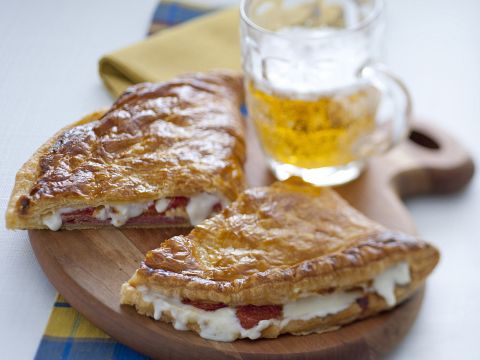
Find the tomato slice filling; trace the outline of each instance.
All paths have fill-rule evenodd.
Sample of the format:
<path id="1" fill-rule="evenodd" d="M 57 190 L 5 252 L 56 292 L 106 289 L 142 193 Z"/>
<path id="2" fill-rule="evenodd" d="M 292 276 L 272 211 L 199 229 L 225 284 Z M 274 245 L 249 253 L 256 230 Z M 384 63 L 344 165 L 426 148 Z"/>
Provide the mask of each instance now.
<path id="1" fill-rule="evenodd" d="M 150 205 L 146 211 L 140 215 L 127 220 L 126 224 L 172 224 L 170 225 L 184 223 L 186 219 L 182 217 L 170 216 L 165 216 L 166 211 L 177 208 L 185 208 L 188 204 L 190 200 L 188 197 L 180 196 L 175 197 L 171 197 L 167 208 L 163 213 L 158 213 L 155 208 L 154 204 Z M 103 220 L 97 219 L 94 215 L 95 207 L 89 207 L 88 208 L 77 210 L 67 213 L 62 214 L 62 223 L 67 224 L 73 224 L 106 225 L 110 224 L 110 219 Z M 218 212 L 223 208 L 219 202 L 212 207 L 212 212 Z"/>
<path id="2" fill-rule="evenodd" d="M 367 310 L 369 305 L 369 300 L 368 296 L 366 296 L 356 299 L 356 302 L 362 310 L 363 311 Z"/>
<path id="3" fill-rule="evenodd" d="M 248 305 L 236 306 L 236 315 L 241 325 L 245 329 L 249 329 L 254 327 L 262 320 L 279 319 L 282 317 L 283 309 L 282 305 L 266 305 L 262 306 Z M 215 311 L 219 309 L 227 307 L 227 305 L 220 303 L 209 303 L 198 301 L 194 301 L 183 298 L 182 303 L 193 306 L 206 311 Z"/>
<path id="4" fill-rule="evenodd" d="M 186 207 L 188 204 L 190 199 L 186 197 L 180 196 L 176 197 L 170 198 L 170 201 L 166 211 L 171 209 L 173 208 L 182 207 Z"/>
<path id="5" fill-rule="evenodd" d="M 238 306 L 236 309 L 236 315 L 240 322 L 241 326 L 245 329 L 249 329 L 257 325 L 261 320 L 278 319 L 282 318 L 282 313 L 283 307 L 280 305 L 266 305 L 262 306 L 248 305 L 243 306 Z"/>

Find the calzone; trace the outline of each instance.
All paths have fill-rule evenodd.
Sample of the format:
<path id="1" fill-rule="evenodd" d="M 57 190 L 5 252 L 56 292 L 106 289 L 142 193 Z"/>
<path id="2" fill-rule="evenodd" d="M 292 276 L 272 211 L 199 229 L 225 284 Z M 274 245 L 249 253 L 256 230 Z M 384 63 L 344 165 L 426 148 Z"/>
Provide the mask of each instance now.
<path id="1" fill-rule="evenodd" d="M 61 130 L 42 146 L 18 172 L 6 215 L 7 227 L 13 229 L 60 229 L 91 228 L 107 226 L 151 227 L 196 225 L 237 197 L 244 187 L 243 165 L 245 158 L 244 125 L 239 109 L 242 98 L 241 76 L 227 72 L 211 72 L 186 75 L 160 84 L 144 83 L 133 86 L 120 96 L 109 110 L 96 112 Z"/>
<path id="2" fill-rule="evenodd" d="M 121 288 L 121 303 L 134 306 L 139 313 L 170 323 L 178 330 L 192 330 L 208 340 L 231 341 L 240 338 L 274 338 L 284 333 L 299 334 L 328 331 L 357 320 L 368 317 L 396 306 L 414 294 L 437 264 L 439 254 L 435 247 L 411 235 L 389 230 L 369 219 L 353 208 L 334 191 L 328 188 L 318 188 L 294 179 L 267 187 L 247 189 L 239 198 L 220 213 L 196 226 L 189 235 L 172 237 L 155 250 L 149 251 L 139 269 Z"/>

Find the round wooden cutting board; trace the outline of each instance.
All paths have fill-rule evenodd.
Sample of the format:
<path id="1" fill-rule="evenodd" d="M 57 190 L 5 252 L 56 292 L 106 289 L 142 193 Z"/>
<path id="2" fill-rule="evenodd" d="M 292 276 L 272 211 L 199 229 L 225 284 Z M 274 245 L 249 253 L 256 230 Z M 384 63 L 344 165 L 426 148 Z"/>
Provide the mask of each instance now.
<path id="1" fill-rule="evenodd" d="M 414 321 L 422 303 L 423 289 L 417 292 L 412 298 L 393 310 L 368 319 L 351 324 L 333 332 L 303 336 L 282 336 L 277 339 L 247 340 L 225 343 L 205 340 L 193 333 L 177 331 L 170 325 L 138 315 L 133 308 L 119 305 L 119 291 L 121 284 L 130 278 L 148 250 L 157 247 L 163 240 L 180 232 L 187 233 L 188 229 L 147 230 L 131 229 L 106 229 L 50 232 L 45 230 L 29 231 L 32 247 L 46 275 L 68 302 L 97 326 L 119 341 L 150 357 L 165 359 L 326 359 L 376 359 L 387 352 L 402 339 Z M 458 190 L 468 183 L 473 174 L 473 163 L 462 147 L 446 134 L 432 127 L 416 123 L 409 139 L 387 154 L 370 162 L 366 171 L 357 181 L 336 188 L 350 203 L 371 218 L 388 227 L 415 234 L 415 226 L 399 197 L 423 193 L 440 193 Z M 254 135 L 249 130 L 247 172 L 250 186 L 269 184 L 274 180 L 267 169 Z"/>

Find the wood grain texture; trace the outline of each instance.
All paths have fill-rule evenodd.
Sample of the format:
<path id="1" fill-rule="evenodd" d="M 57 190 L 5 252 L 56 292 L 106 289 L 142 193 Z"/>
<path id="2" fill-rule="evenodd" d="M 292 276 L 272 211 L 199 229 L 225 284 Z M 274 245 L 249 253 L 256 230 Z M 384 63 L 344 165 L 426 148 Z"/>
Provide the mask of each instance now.
<path id="1" fill-rule="evenodd" d="M 221 343 L 203 339 L 192 333 L 176 331 L 169 325 L 138 315 L 132 307 L 119 305 L 119 291 L 121 284 L 131 276 L 147 250 L 154 248 L 167 238 L 178 233 L 178 229 L 157 230 L 145 229 L 106 229 L 51 232 L 44 230 L 29 231 L 29 235 L 33 249 L 46 275 L 63 296 L 78 310 L 96 325 L 116 339 L 153 358 L 172 359 L 287 359 L 378 359 L 402 339 L 412 324 L 421 306 L 424 289 L 420 290 L 409 300 L 392 311 L 344 327 L 329 333 L 304 336 L 282 336 L 278 339 L 242 340 L 231 343 Z M 468 183 L 473 174 L 473 163 L 466 151 L 448 135 L 429 125 L 416 123 L 410 139 L 385 155 L 371 161 L 363 175 L 354 182 L 336 189 L 355 207 L 373 219 L 388 227 L 410 233 L 415 233 L 415 226 L 399 197 L 425 193 L 440 193 L 458 190 Z M 260 152 L 254 136 L 250 130 L 248 140 L 247 174 L 250 186 L 264 185 L 273 181 Z"/>

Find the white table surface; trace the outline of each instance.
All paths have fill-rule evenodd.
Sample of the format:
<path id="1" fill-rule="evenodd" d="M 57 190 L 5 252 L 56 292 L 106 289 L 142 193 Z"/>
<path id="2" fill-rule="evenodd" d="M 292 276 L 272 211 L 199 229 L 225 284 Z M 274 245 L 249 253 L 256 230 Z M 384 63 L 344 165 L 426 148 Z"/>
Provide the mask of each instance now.
<path id="1" fill-rule="evenodd" d="M 141 39 L 146 32 L 156 1 L 97 0 L 69 1 L 65 0 L 19 1 L 8 0 L 0 5 L 0 214 L 4 212 L 17 169 L 56 130 L 96 108 L 110 104 L 112 100 L 97 75 L 97 61 L 101 55 Z M 458 137 L 478 160 L 480 153 L 480 0 L 388 0 L 388 27 L 386 47 L 386 63 L 406 81 L 413 95 L 416 113 L 429 119 Z M 421 235 L 437 244 L 443 253 L 441 263 L 428 281 L 428 288 L 422 311 L 407 337 L 388 359 L 480 359 L 480 337 L 478 333 L 480 290 L 480 231 L 480 182 L 477 176 L 469 187 L 462 193 L 444 197 L 421 197 L 407 202 Z M 0 290 L 0 357 L 7 359 L 31 359 L 34 355 L 51 310 L 55 290 L 43 274 L 33 254 L 25 231 L 5 231 L 3 216 L 0 221 Z"/>

